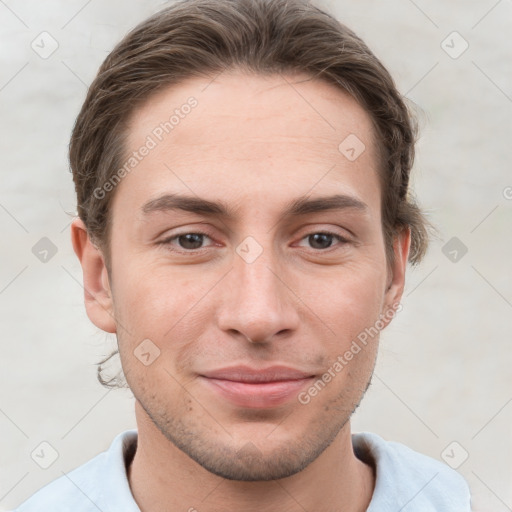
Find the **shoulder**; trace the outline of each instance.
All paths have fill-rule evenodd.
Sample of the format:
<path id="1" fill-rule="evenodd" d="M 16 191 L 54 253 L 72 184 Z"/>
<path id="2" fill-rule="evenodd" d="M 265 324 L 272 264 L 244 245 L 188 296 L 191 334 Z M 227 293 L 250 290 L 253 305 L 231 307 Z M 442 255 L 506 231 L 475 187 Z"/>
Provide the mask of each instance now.
<path id="1" fill-rule="evenodd" d="M 397 507 L 403 511 L 470 512 L 470 493 L 467 483 L 461 475 L 443 463 L 425 455 L 417 452 L 398 442 L 386 441 L 378 435 L 367 432 L 352 434 L 354 450 L 357 457 L 364 461 L 373 463 L 376 471 L 375 489 L 368 512 L 389 510 L 393 510 Z"/>
<path id="2" fill-rule="evenodd" d="M 139 508 L 134 508 L 135 503 L 131 494 L 126 474 L 125 457 L 136 442 L 137 436 L 137 430 L 129 430 L 119 434 L 113 441 L 108 450 L 101 453 L 82 465 L 56 479 L 40 489 L 12 512 L 40 512 L 44 510 L 55 512 L 89 512 L 109 509 L 108 504 L 114 499 L 127 504 L 123 510 L 131 512 L 138 512 Z"/>

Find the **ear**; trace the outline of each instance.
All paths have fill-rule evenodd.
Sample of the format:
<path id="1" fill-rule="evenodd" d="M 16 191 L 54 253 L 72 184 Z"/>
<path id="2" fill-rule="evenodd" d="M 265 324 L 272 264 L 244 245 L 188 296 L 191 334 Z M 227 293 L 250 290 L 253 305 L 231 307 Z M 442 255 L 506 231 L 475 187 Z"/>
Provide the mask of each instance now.
<path id="1" fill-rule="evenodd" d="M 71 225 L 71 239 L 74 251 L 80 261 L 83 272 L 84 294 L 85 305 L 87 314 L 92 323 L 104 331 L 111 333 L 116 333 L 116 325 L 113 310 L 113 303 L 110 284 L 107 271 L 102 253 L 91 241 L 85 225 L 80 218 L 75 218 Z"/>
<path id="2" fill-rule="evenodd" d="M 411 240 L 411 233 L 410 228 L 404 228 L 396 235 L 393 242 L 394 262 L 388 266 L 388 276 L 382 312 L 386 325 L 389 324 L 395 313 L 401 309 L 400 303 L 403 293 L 405 285 L 405 276 L 409 253 Z"/>

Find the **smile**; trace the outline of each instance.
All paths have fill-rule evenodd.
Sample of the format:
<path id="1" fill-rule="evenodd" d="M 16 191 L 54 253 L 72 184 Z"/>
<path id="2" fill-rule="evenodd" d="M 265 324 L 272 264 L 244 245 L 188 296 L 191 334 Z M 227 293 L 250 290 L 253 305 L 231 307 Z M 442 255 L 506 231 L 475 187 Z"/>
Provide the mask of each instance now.
<path id="1" fill-rule="evenodd" d="M 284 367 L 273 367 L 258 370 L 245 367 L 232 367 L 213 371 L 200 375 L 201 380 L 217 395 L 237 406 L 249 408 L 269 408 L 281 405 L 296 397 L 299 392 L 313 380 L 315 376 L 295 369 Z"/>

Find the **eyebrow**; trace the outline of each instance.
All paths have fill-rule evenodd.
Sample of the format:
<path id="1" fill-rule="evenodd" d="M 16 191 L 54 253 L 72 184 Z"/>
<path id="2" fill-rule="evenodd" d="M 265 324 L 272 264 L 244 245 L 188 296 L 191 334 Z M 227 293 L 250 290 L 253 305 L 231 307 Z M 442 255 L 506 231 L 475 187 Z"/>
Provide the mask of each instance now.
<path id="1" fill-rule="evenodd" d="M 177 210 L 217 217 L 231 218 L 235 217 L 237 210 L 231 207 L 222 201 L 212 201 L 197 197 L 175 194 L 165 194 L 147 202 L 141 207 L 141 211 L 146 215 L 156 212 L 165 212 Z M 317 197 L 310 199 L 307 197 L 301 197 L 290 202 L 286 207 L 283 213 L 283 217 L 297 217 L 303 215 L 327 211 L 340 210 L 355 210 L 363 212 L 368 210 L 367 204 L 354 196 L 339 194 L 334 195 Z"/>

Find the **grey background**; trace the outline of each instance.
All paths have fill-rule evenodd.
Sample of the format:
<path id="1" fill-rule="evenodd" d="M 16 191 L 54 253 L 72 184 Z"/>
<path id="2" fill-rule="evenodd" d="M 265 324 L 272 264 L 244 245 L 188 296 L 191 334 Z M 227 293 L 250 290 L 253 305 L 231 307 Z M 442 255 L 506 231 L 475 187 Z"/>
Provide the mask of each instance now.
<path id="1" fill-rule="evenodd" d="M 510 146 L 512 106 L 511 1 L 448 2 L 419 0 L 351 1 L 319 2 L 362 36 L 390 70 L 403 93 L 422 108 L 422 131 L 413 183 L 420 203 L 440 232 L 422 266 L 409 270 L 403 310 L 383 334 L 374 381 L 352 422 L 354 431 L 371 430 L 390 440 L 396 440 L 437 459 L 449 461 L 468 480 L 473 493 L 473 510 L 512 511 L 512 392 L 511 379 L 512 275 Z M 46 483 L 81 464 L 108 447 L 116 433 L 134 426 L 133 397 L 129 391 L 107 391 L 96 380 L 94 363 L 110 351 L 116 339 L 92 326 L 84 312 L 81 268 L 70 244 L 69 223 L 75 211 L 74 191 L 66 154 L 71 127 L 99 64 L 127 30 L 163 6 L 165 2 L 129 0 L 48 0 L 44 2 L 0 0 L 0 153 L 1 157 L 0 222 L 3 240 L 0 273 L 0 309 L 2 332 L 0 407 L 0 511 L 13 508 Z M 42 469 L 30 456 L 46 440 L 59 454 L 49 469 Z M 32 41 L 42 49 L 43 30 L 59 43 L 56 51 L 45 60 L 32 49 Z M 32 251 L 46 236 L 58 251 L 44 263 Z M 51 39 L 45 39 L 44 49 L 51 48 Z M 470 47 L 456 58 L 466 42 Z"/>

